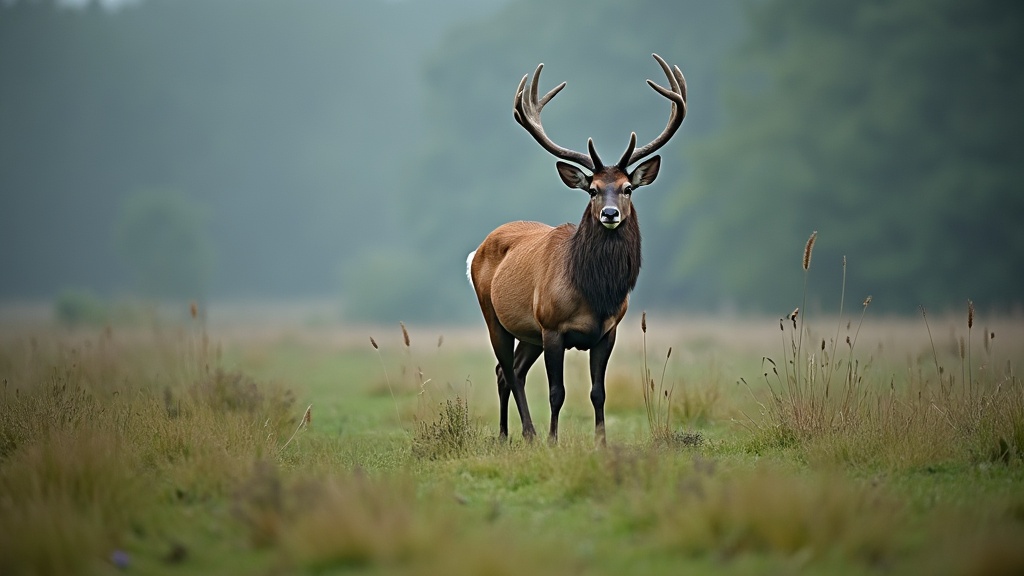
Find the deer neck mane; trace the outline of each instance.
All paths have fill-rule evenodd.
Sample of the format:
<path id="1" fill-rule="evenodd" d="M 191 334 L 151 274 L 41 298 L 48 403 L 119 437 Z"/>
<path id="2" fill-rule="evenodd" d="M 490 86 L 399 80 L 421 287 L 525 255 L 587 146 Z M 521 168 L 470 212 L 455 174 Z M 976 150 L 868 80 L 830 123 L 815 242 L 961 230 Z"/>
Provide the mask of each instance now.
<path id="1" fill-rule="evenodd" d="M 598 222 L 587 211 L 570 239 L 569 260 L 569 272 L 571 283 L 581 294 L 597 317 L 602 319 L 614 316 L 619 310 L 636 283 L 641 265 L 641 237 L 635 209 L 616 229 L 608 229 Z"/>

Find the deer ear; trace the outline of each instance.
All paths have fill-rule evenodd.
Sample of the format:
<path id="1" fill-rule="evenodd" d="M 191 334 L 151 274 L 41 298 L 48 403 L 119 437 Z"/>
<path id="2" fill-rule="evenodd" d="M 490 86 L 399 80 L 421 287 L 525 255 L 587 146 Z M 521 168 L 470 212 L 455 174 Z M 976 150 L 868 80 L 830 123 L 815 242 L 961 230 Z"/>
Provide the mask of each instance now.
<path id="1" fill-rule="evenodd" d="M 577 188 L 585 191 L 589 190 L 591 179 L 583 170 L 573 165 L 559 161 L 556 165 L 559 175 L 564 183 L 571 188 Z"/>
<path id="2" fill-rule="evenodd" d="M 635 188 L 648 185 L 652 183 L 658 175 L 660 167 L 660 156 L 657 155 L 637 166 L 629 176 L 631 184 Z"/>

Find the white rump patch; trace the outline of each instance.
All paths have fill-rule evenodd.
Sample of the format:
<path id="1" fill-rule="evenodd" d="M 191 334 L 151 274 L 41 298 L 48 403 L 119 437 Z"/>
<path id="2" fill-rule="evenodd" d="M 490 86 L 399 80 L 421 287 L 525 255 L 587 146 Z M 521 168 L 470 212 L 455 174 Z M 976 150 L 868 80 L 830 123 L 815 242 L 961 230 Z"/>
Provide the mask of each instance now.
<path id="1" fill-rule="evenodd" d="M 476 249 L 467 255 L 466 266 L 466 274 L 471 286 L 475 286 L 472 279 L 471 270 L 472 263 L 476 253 Z"/>

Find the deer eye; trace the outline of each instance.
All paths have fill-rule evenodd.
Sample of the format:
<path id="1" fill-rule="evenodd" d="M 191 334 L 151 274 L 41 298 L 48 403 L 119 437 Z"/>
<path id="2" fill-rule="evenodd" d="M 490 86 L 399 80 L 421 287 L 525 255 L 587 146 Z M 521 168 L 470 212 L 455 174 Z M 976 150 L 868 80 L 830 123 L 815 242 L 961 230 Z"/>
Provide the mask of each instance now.
<path id="1" fill-rule="evenodd" d="M 590 188 L 588 191 L 589 193 L 592 198 L 596 196 L 598 192 L 597 189 L 593 188 Z"/>
<path id="2" fill-rule="evenodd" d="M 633 190 L 632 186 L 627 184 L 623 189 L 622 193 L 628 196 L 632 194 Z"/>

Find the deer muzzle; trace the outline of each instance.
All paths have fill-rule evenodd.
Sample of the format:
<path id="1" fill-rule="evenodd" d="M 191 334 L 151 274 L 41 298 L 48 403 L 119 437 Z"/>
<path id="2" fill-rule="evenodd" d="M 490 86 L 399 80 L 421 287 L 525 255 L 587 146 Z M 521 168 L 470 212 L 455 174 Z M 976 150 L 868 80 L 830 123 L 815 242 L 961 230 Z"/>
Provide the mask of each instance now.
<path id="1" fill-rule="evenodd" d="M 620 224 L 621 218 L 620 211 L 615 206 L 606 206 L 601 210 L 600 217 L 600 221 L 607 229 L 614 229 Z"/>

